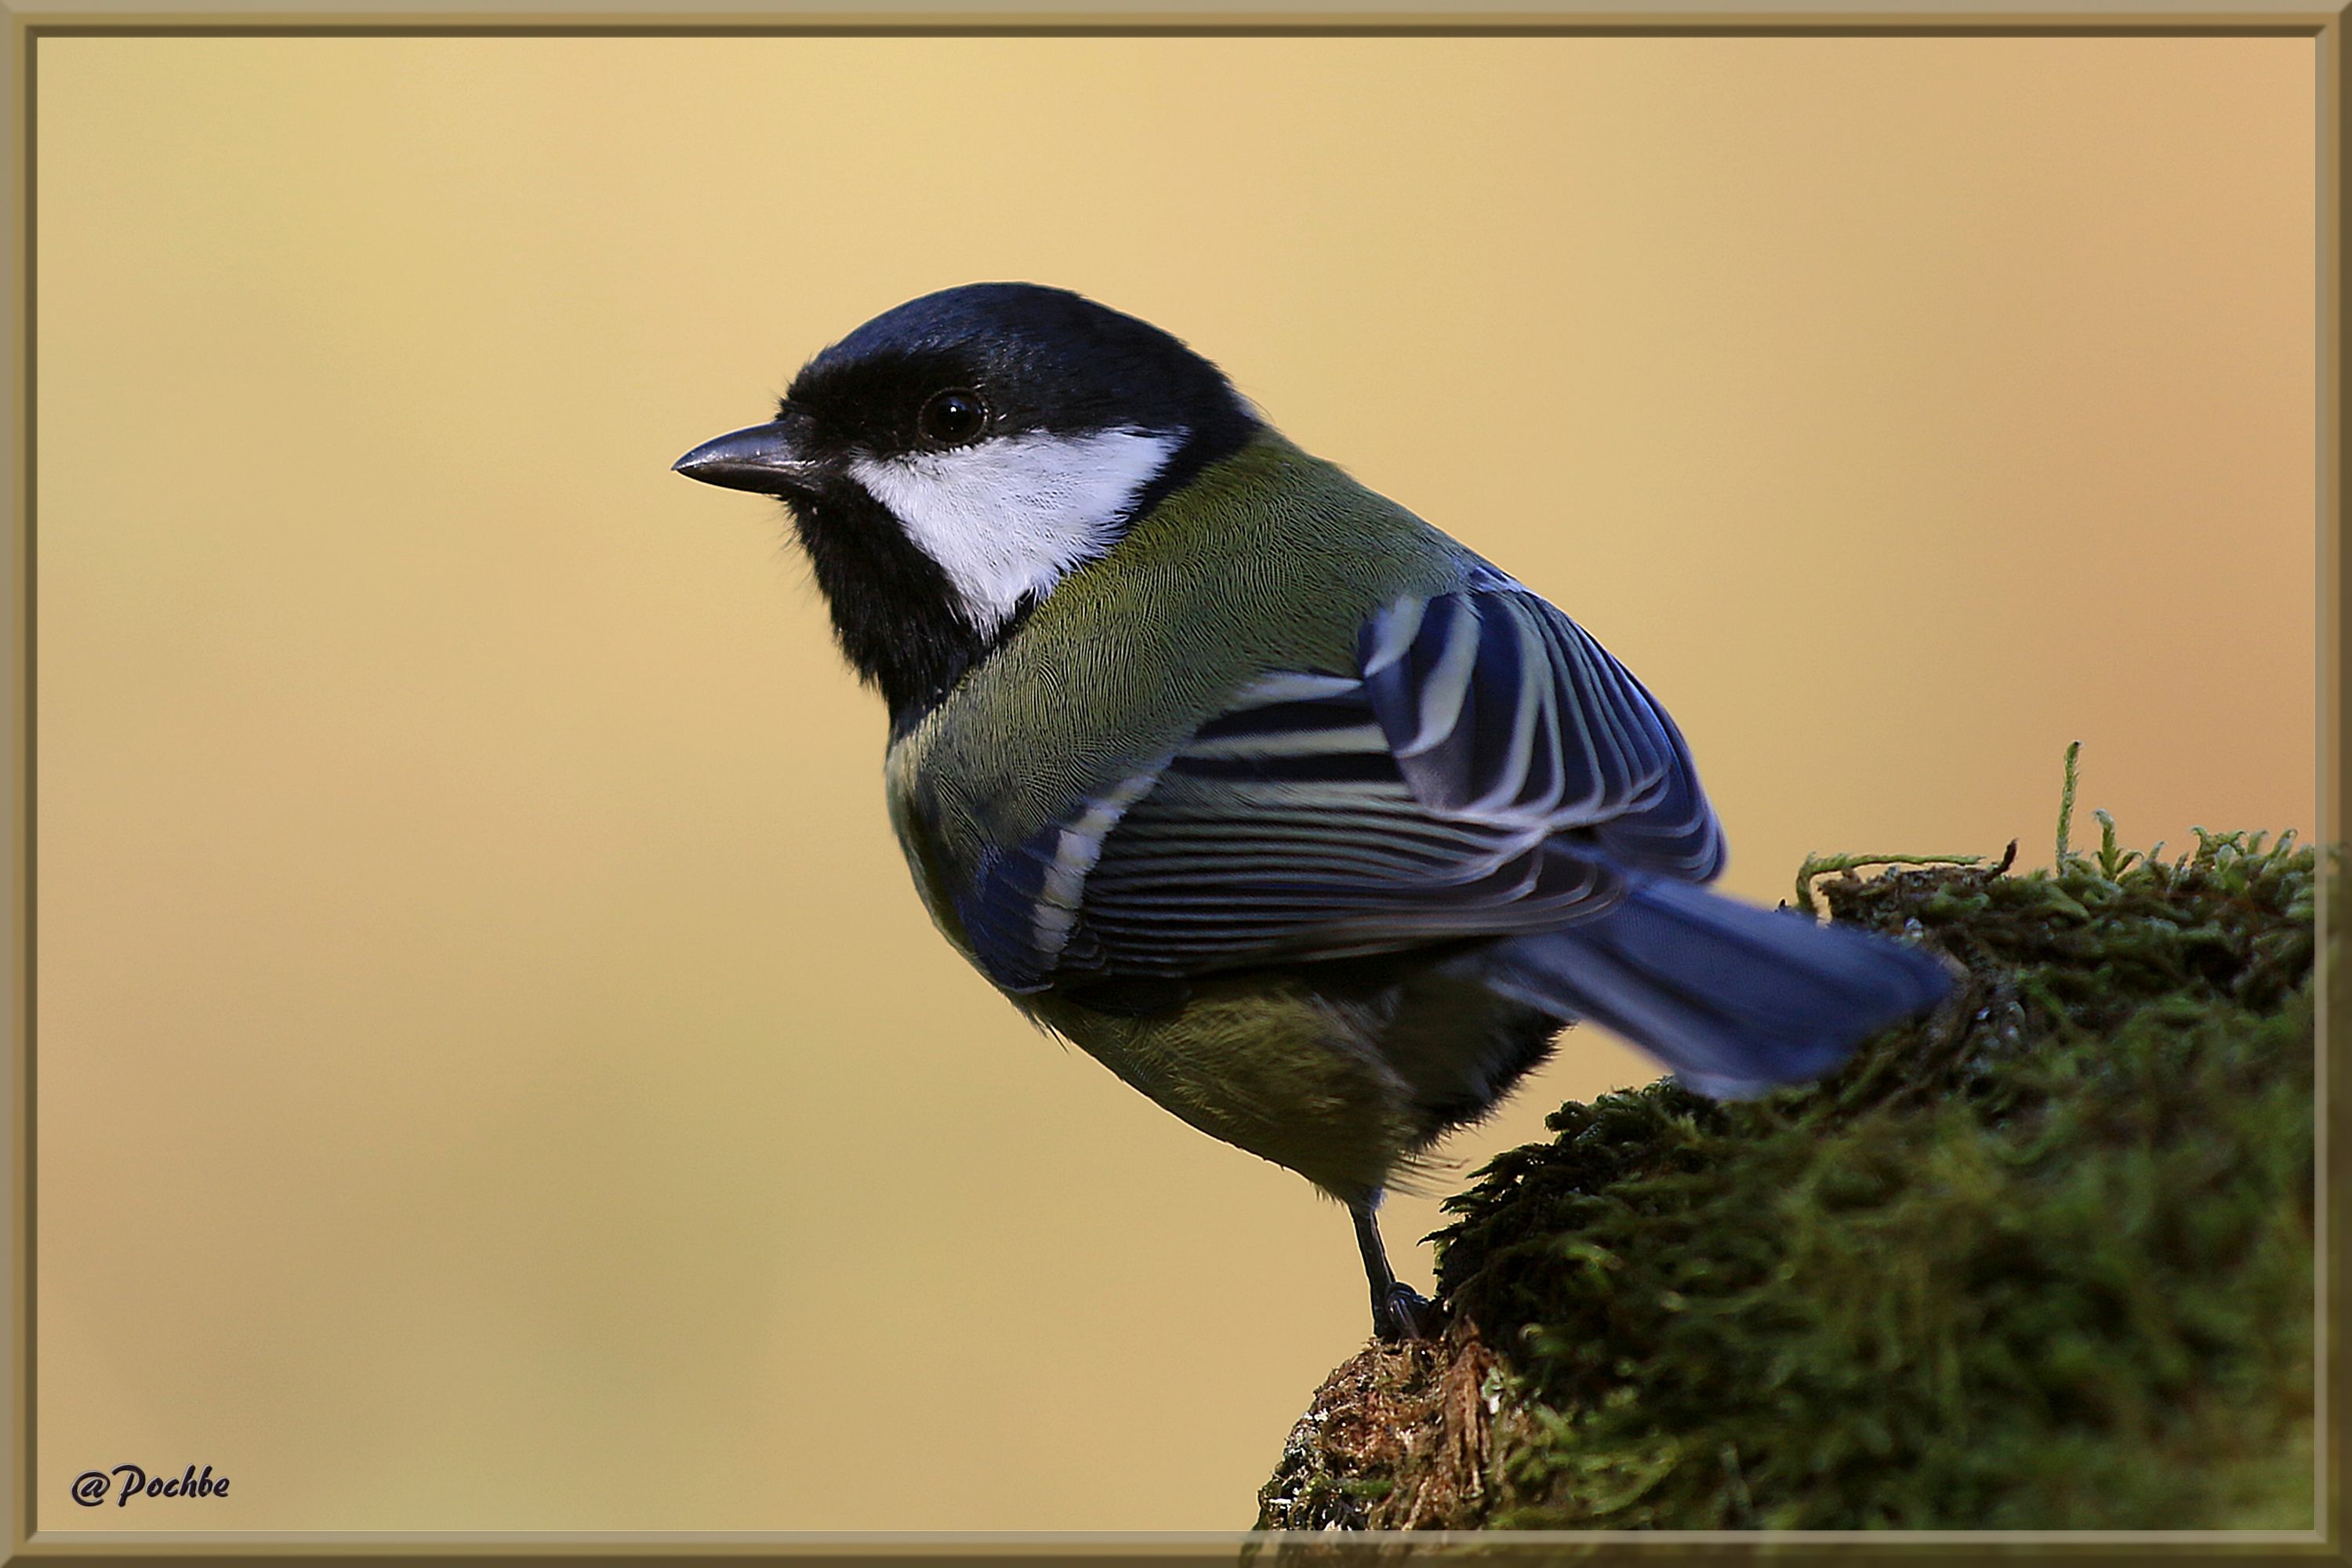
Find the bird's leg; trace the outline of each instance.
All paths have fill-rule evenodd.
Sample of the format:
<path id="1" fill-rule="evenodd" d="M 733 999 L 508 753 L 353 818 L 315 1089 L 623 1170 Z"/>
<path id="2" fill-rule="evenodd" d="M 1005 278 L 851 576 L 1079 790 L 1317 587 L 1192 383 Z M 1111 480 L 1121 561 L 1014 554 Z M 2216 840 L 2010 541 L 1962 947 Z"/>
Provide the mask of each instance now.
<path id="1" fill-rule="evenodd" d="M 1394 1278 L 1374 1215 L 1381 1197 L 1376 1191 L 1370 1198 L 1349 1205 L 1368 1279 L 1376 1337 L 1385 1342 L 1427 1337 L 1434 1322 L 1431 1301 Z"/>

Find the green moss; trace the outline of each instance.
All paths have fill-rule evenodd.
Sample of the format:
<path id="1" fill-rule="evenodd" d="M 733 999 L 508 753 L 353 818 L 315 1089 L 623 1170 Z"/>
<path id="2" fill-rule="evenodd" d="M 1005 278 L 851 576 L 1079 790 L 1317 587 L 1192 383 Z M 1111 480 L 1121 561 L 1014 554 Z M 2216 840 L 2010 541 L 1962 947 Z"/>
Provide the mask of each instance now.
<path id="1" fill-rule="evenodd" d="M 1548 1122 L 1557 1139 L 1501 1155 L 1460 1198 L 1439 1241 L 1439 1291 L 1454 1321 L 1438 1354 L 1498 1363 L 1462 1433 L 1438 1429 L 1396 1451 L 1477 1452 L 1480 1475 L 1445 1492 L 1444 1522 L 1509 1528 L 2310 1528 L 2312 1524 L 2314 854 L 2254 834 L 2208 834 L 2171 861 L 2121 850 L 2103 813 L 2102 849 L 2027 875 L 1952 861 L 1859 879 L 1848 861 L 1810 864 L 1833 914 L 1948 952 L 1968 970 L 1959 996 L 1933 1018 L 1878 1037 L 1832 1080 L 1746 1105 L 1711 1104 L 1666 1083 L 1563 1107 Z M 1412 1474 L 1349 1464 L 1350 1482 L 1395 1482 L 1381 1497 L 1430 1495 Z M 1350 1523 L 1420 1523 L 1356 1492 Z M 1264 1522 L 1333 1523 L 1280 1507 L 1278 1476 Z"/>

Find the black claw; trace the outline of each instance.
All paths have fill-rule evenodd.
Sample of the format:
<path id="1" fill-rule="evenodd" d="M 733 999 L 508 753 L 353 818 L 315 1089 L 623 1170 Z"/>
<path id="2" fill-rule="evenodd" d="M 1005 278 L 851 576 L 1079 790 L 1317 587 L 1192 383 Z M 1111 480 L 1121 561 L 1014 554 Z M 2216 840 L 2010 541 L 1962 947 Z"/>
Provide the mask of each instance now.
<path id="1" fill-rule="evenodd" d="M 1433 1338 L 1437 1326 L 1437 1311 L 1433 1302 L 1402 1282 L 1392 1284 L 1385 1299 L 1375 1306 L 1375 1332 L 1384 1343 Z"/>

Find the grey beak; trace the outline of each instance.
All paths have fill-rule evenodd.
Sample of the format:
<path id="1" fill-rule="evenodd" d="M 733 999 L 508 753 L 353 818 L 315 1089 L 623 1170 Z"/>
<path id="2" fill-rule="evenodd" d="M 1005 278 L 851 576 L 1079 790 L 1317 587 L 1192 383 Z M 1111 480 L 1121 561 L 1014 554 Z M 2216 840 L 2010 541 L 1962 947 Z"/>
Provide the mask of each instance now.
<path id="1" fill-rule="evenodd" d="M 793 425 L 780 420 L 731 432 L 695 447 L 672 465 L 675 472 L 716 486 L 769 494 L 783 494 L 810 488 L 816 477 L 820 465 L 797 449 Z"/>

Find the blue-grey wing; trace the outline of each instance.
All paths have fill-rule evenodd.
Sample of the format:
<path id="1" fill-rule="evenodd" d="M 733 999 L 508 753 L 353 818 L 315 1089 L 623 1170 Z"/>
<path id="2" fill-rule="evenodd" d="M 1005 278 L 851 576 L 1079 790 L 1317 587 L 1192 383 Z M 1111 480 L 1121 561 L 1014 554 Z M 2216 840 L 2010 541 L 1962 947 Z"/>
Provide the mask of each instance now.
<path id="1" fill-rule="evenodd" d="M 957 908 L 974 952 L 997 983 L 1018 992 L 1098 980 L 1183 978 L 1272 962 L 1335 959 L 1465 938 L 1555 929 L 1616 905 L 1630 870 L 1703 880 L 1720 867 L 1721 839 L 1678 732 L 1637 681 L 1559 611 L 1521 589 L 1499 588 L 1400 602 L 1372 618 L 1360 636 L 1357 671 L 1276 673 L 1249 687 L 1167 757 L 1155 759 L 992 866 Z"/>
<path id="2" fill-rule="evenodd" d="M 1366 628 L 1360 650 L 1364 689 L 1413 796 L 1433 811 L 1475 820 L 1539 822 L 1554 831 L 1582 829 L 1616 862 L 1686 880 L 1710 880 L 1723 865 L 1722 836 L 1681 735 L 1664 710 L 1631 673 L 1569 617 L 1531 593 L 1504 590 L 1403 602 L 1382 612 Z"/>

